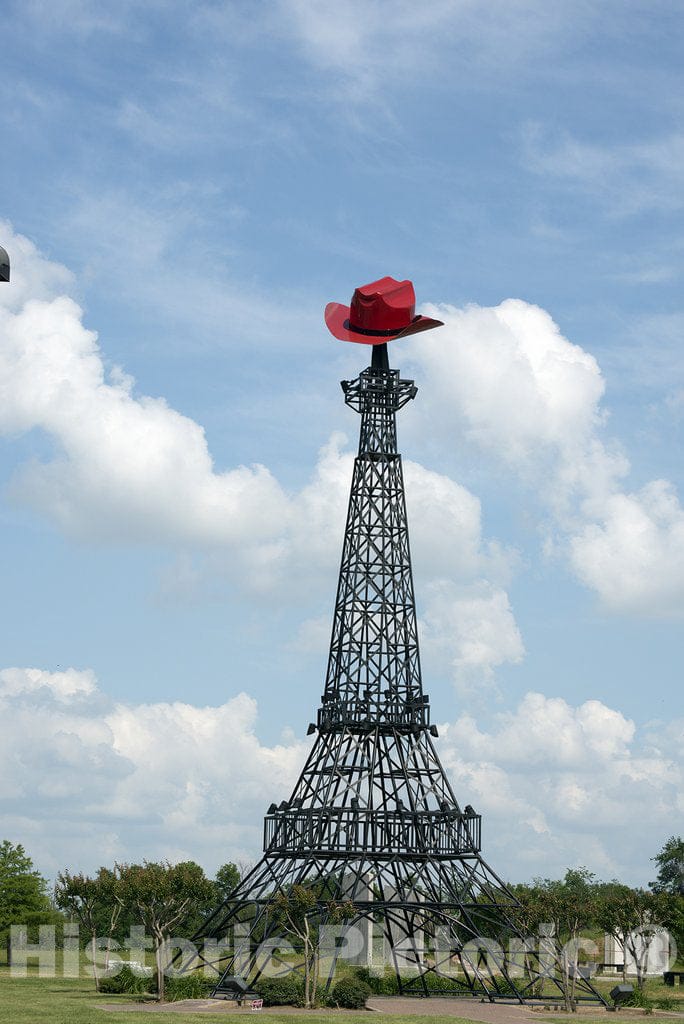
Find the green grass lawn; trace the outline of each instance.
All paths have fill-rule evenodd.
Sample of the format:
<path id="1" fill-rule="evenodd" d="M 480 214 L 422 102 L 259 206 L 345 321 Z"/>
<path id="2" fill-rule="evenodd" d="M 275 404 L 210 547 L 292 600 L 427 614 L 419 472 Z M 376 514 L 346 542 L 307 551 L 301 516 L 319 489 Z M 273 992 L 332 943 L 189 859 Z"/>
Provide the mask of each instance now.
<path id="1" fill-rule="evenodd" d="M 151 1012 L 105 1012 L 100 1007 L 104 1004 L 115 1005 L 136 1002 L 140 997 L 126 995 L 96 994 L 92 978 L 71 979 L 39 977 L 36 969 L 29 966 L 27 978 L 12 978 L 7 968 L 0 966 L 0 1024 L 92 1024 L 99 1021 L 103 1024 L 180 1024 L 187 1022 L 214 1024 L 225 1024 L 233 1015 Z M 321 1010 L 284 1013 L 269 1012 L 265 1017 L 269 1024 L 322 1024 L 334 1017 L 341 1018 L 345 1024 L 369 1024 L 368 1012 L 354 1013 Z M 684 1012 L 684 987 L 668 988 L 659 979 L 647 983 L 647 994 L 652 1001 L 663 997 L 678 998 Z M 595 1017 L 582 1014 L 580 1024 L 635 1024 L 635 1010 L 630 1014 L 612 1014 L 608 1017 L 598 1011 Z M 383 1024 L 425 1024 L 426 1017 L 382 1014 Z M 467 1024 L 467 1018 L 439 1015 L 439 999 L 434 1000 L 435 1015 L 428 1018 L 436 1024 Z M 617 983 L 617 979 L 597 978 L 601 991 L 606 991 Z M 550 1015 L 539 1013 L 539 1024 L 546 1021 L 558 1023 L 559 1014 Z M 653 1016 L 657 1019 L 659 1010 L 655 1008 Z M 246 1009 L 245 1016 L 253 1016 Z"/>
<path id="2" fill-rule="evenodd" d="M 6 969 L 0 968 L 0 1024 L 112 1024 L 202 1024 L 224 1024 L 234 1018 L 233 1015 L 153 1012 L 106 1012 L 100 1009 L 101 1004 L 113 1005 L 135 1002 L 138 997 L 132 996 L 97 995 L 90 979 L 41 978 L 29 969 L 27 978 L 12 978 Z M 334 1017 L 342 1017 L 345 1024 L 369 1024 L 369 1012 L 353 1013 L 321 1010 L 282 1014 L 271 1012 L 263 1017 L 271 1024 L 321 1024 Z M 426 1018 L 398 1015 L 382 1015 L 383 1024 L 425 1024 Z M 430 1018 L 436 1024 L 471 1024 L 463 1018 L 436 1015 Z M 252 1019 L 251 1011 L 245 1010 L 245 1017 Z"/>
<path id="3" fill-rule="evenodd" d="M 6 970 L 0 970 L 0 1024 L 107 1024 L 179 1024 L 190 1023 L 223 1024 L 232 1019 L 232 1015 L 152 1012 L 120 1013 L 102 1011 L 101 1004 L 123 1004 L 134 1001 L 136 997 L 104 995 L 97 996 L 89 979 L 77 980 L 40 978 L 34 973 L 25 978 L 11 978 Z M 342 1017 L 344 1024 L 369 1024 L 369 1013 L 339 1013 L 335 1011 L 303 1011 L 296 1014 L 269 1013 L 263 1017 L 270 1024 L 329 1024 L 331 1017 Z M 383 1024 L 424 1024 L 428 1019 L 436 1024 L 469 1024 L 467 1018 L 439 1015 L 439 1001 L 435 1001 L 435 1015 L 429 1018 L 406 1015 L 382 1015 Z M 636 1024 L 634 1015 L 612 1015 L 607 1018 L 605 1014 L 596 1018 L 580 1017 L 581 1024 Z M 540 1014 L 539 1024 L 558 1024 L 559 1014 L 549 1016 Z M 245 1016 L 251 1018 L 249 1011 L 245 1011 Z"/>

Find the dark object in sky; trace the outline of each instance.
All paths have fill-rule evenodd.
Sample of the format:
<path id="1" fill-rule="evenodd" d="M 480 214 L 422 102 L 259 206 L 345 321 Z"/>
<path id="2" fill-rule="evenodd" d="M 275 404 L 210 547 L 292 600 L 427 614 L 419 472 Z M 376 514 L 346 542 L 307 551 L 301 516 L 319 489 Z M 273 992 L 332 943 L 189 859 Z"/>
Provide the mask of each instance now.
<path id="1" fill-rule="evenodd" d="M 0 245 L 0 282 L 9 282 L 10 278 L 10 264 L 9 257 L 5 249 Z"/>
<path id="2" fill-rule="evenodd" d="M 223 939 L 231 930 L 236 937 L 233 952 L 210 952 L 207 944 L 199 958 L 218 971 L 214 997 L 226 996 L 224 980 L 240 975 L 256 992 L 265 966 L 263 949 L 280 934 L 279 898 L 299 887 L 314 898 L 305 915 L 312 928 L 334 922 L 335 906 L 351 903 L 353 910 L 343 927 L 359 929 L 362 962 L 370 963 L 377 943 L 389 950 L 399 994 L 429 996 L 433 991 L 526 1003 L 544 983 L 543 1002 L 562 1001 L 563 981 L 559 945 L 549 936 L 536 951 L 525 946 L 525 970 L 521 972 L 518 955 L 526 936 L 520 903 L 480 854 L 481 817 L 468 803 L 462 810 L 433 745 L 430 701 L 423 691 L 402 465 L 396 438 L 396 413 L 416 396 L 417 386 L 389 367 L 386 344 L 374 344 L 371 363 L 355 380 L 342 382 L 345 403 L 361 417 L 358 453 L 354 465 L 324 692 L 316 719 L 308 729 L 316 738 L 289 800 L 270 805 L 264 821 L 264 856 L 202 926 L 194 939 Z M 576 979 L 576 998 L 605 1002 L 587 978 Z M 336 946 L 326 984 L 329 988 L 340 951 Z M 413 312 L 410 301 L 401 313 L 411 329 Z M 482 942 L 487 943 L 487 961 L 481 957 Z M 373 313 L 382 322 L 379 304 Z"/>
<path id="3" fill-rule="evenodd" d="M 349 306 L 338 303 L 328 303 L 325 310 L 325 321 L 332 334 L 338 339 L 373 345 L 379 345 L 391 340 L 444 325 L 441 321 L 415 314 L 415 292 L 411 281 L 398 281 L 390 277 L 384 277 L 376 281 L 356 289 Z"/>

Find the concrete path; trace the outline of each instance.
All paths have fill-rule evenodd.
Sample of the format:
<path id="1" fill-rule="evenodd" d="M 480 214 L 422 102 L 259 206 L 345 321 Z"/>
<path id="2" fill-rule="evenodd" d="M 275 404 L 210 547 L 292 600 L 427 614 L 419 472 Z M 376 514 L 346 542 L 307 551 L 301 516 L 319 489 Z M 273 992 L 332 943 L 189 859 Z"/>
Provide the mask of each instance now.
<path id="1" fill-rule="evenodd" d="M 538 1015 L 528 1007 L 517 1004 L 481 1002 L 472 998 L 411 998 L 391 997 L 371 997 L 367 1003 L 367 1008 L 381 1013 L 431 1017 L 438 1016 L 451 1016 L 460 1017 L 485 1024 L 527 1024 L 533 1019 L 539 1020 Z"/>
<path id="2" fill-rule="evenodd" d="M 380 1014 L 393 1014 L 420 1017 L 458 1017 L 482 1024 L 539 1024 L 551 1017 L 560 1021 L 568 1016 L 540 1006 L 522 1006 L 517 1004 L 481 1002 L 472 998 L 410 998 L 394 996 L 372 996 L 367 1003 L 367 1010 Z M 231 1001 L 205 999 L 159 1004 L 152 1001 L 98 1004 L 98 1008 L 106 1012 L 183 1013 L 225 1015 L 246 1015 L 258 1019 L 259 1014 L 294 1015 L 310 1014 L 314 1017 L 342 1018 L 364 1012 L 323 1008 L 309 1011 L 287 1006 L 271 1007 L 255 1012 L 247 1006 L 241 1007 Z M 644 1010 L 635 1009 L 621 1010 L 618 1015 L 606 1016 L 606 1024 L 637 1024 L 634 1019 L 644 1015 Z M 607 1012 L 599 1005 L 582 1006 L 573 1019 L 584 1016 L 601 1017 Z M 684 1014 L 656 1012 L 649 1017 L 650 1024 L 658 1021 L 683 1021 Z"/>

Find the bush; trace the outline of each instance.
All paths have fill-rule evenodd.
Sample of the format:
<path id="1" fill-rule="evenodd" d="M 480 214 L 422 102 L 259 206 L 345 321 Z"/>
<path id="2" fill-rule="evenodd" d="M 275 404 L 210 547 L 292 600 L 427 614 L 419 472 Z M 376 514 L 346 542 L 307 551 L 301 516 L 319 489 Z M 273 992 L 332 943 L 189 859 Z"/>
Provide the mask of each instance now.
<path id="1" fill-rule="evenodd" d="M 165 985 L 165 998 L 169 1001 L 177 1001 L 185 999 L 200 999 L 207 998 L 215 986 L 215 982 L 206 978 L 196 971 L 190 974 L 167 978 Z"/>
<path id="2" fill-rule="evenodd" d="M 300 1005 L 303 999 L 303 980 L 291 974 L 287 976 L 274 978 L 260 978 L 253 986 L 255 990 L 263 998 L 265 1006 Z"/>
<path id="3" fill-rule="evenodd" d="M 652 1002 L 645 992 L 637 986 L 634 986 L 633 994 L 621 1005 L 625 1006 L 641 1008 L 647 1010 L 652 1009 Z"/>
<path id="4" fill-rule="evenodd" d="M 369 985 L 363 981 L 351 977 L 341 980 L 335 984 L 331 992 L 330 1001 L 333 1006 L 349 1009 L 361 1009 L 365 1007 L 366 1001 L 372 993 Z"/>
<path id="5" fill-rule="evenodd" d="M 371 994 L 378 995 L 395 995 L 399 993 L 398 981 L 394 971 L 385 971 L 382 975 L 372 972 L 366 967 L 359 967 L 353 966 L 347 968 L 342 980 L 360 982 L 368 986 Z"/>
<path id="6" fill-rule="evenodd" d="M 117 974 L 100 979 L 99 988 L 100 992 L 112 994 L 143 994 L 155 991 L 156 987 L 154 977 L 146 976 L 141 976 L 133 972 L 128 966 L 124 966 Z"/>
<path id="7" fill-rule="evenodd" d="M 392 975 L 392 979 L 372 973 L 367 967 L 351 967 L 348 974 L 341 980 L 359 982 L 368 986 L 370 993 L 376 995 L 393 994 L 397 991 L 396 980 L 396 976 Z M 386 991 L 386 983 L 391 980 L 395 981 L 394 992 L 390 992 Z"/>

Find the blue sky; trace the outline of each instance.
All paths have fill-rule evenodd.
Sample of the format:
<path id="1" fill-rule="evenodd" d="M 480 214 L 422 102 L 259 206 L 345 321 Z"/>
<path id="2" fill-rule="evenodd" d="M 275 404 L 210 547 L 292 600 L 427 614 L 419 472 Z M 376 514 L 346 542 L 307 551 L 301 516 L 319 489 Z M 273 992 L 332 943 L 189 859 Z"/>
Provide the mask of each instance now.
<path id="1" fill-rule="evenodd" d="M 384 274 L 413 279 L 423 308 L 437 310 L 446 327 L 393 345 L 391 361 L 419 383 L 419 398 L 400 416 L 427 691 L 442 727 L 441 752 L 461 800 L 484 813 L 484 853 L 499 872 L 515 881 L 585 863 L 600 875 L 645 884 L 653 875 L 650 859 L 682 821 L 682 617 L 684 610 L 682 210 L 684 206 L 681 45 L 684 15 L 675 2 L 404 2 L 120 3 L 111 11 L 84 0 L 33 1 L 3 6 L 0 52 L 5 86 L 0 115 L 0 240 L 13 260 L 13 282 L 0 287 L 0 468 L 3 576 L 0 661 L 2 834 L 25 844 L 46 873 L 145 856 L 194 857 L 207 866 L 258 855 L 262 810 L 286 794 L 305 755 L 307 726 L 320 695 L 357 421 L 342 403 L 338 382 L 364 367 L 366 350 L 334 341 L 322 322 L 323 305 Z"/>

